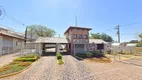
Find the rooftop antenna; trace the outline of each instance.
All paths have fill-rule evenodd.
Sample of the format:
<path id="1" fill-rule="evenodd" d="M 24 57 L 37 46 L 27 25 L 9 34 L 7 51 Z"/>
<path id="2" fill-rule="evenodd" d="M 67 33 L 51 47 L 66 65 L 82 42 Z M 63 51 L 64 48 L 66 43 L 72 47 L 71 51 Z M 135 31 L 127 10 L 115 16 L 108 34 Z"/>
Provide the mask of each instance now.
<path id="1" fill-rule="evenodd" d="M 77 14 L 75 17 L 75 25 L 77 28 Z"/>

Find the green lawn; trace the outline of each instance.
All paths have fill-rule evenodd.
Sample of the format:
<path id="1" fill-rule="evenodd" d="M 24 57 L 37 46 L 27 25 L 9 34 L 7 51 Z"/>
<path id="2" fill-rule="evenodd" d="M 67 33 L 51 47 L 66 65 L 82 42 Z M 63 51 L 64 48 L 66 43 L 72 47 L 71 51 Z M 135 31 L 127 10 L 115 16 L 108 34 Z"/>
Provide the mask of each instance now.
<path id="1" fill-rule="evenodd" d="M 9 63 L 9 64 L 2 67 L 0 67 L 0 76 L 3 75 L 9 74 L 15 72 L 17 72 L 24 69 L 30 65 L 35 61 L 37 60 L 37 55 L 33 54 L 31 54 L 17 58 L 14 59 L 13 62 Z"/>
<path id="2" fill-rule="evenodd" d="M 22 70 L 31 64 L 33 62 L 26 62 L 30 64 L 26 65 L 20 65 L 24 62 L 18 62 L 20 63 L 10 64 L 6 65 L 0 68 L 0 75 L 3 75 L 15 72 Z"/>

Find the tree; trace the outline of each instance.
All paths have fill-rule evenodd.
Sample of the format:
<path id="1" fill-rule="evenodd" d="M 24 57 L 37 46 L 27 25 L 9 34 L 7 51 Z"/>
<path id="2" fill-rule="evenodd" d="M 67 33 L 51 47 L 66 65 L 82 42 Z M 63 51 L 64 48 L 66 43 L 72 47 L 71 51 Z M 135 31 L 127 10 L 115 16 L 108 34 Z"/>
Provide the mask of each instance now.
<path id="1" fill-rule="evenodd" d="M 139 36 L 141 39 L 137 44 L 137 47 L 142 47 L 142 32 Z"/>
<path id="2" fill-rule="evenodd" d="M 101 34 L 99 33 L 91 33 L 91 37 L 89 38 L 100 39 L 101 39 Z"/>
<path id="3" fill-rule="evenodd" d="M 107 42 L 112 42 L 113 41 L 112 37 L 104 33 L 100 34 L 101 33 L 91 33 L 91 38 L 98 39 L 102 39 Z"/>
<path id="4" fill-rule="evenodd" d="M 140 41 L 136 40 L 131 40 L 130 43 L 138 43 Z"/>
<path id="5" fill-rule="evenodd" d="M 139 36 L 142 40 L 142 32 Z"/>
<path id="6" fill-rule="evenodd" d="M 112 37 L 104 33 L 102 33 L 101 38 L 102 39 L 107 42 L 112 42 L 113 41 Z"/>
<path id="7" fill-rule="evenodd" d="M 34 38 L 35 41 L 37 37 L 50 37 L 54 36 L 56 32 L 55 31 L 51 29 L 46 27 L 47 26 L 39 25 L 29 25 L 31 26 L 27 26 L 27 32 L 26 30 L 27 34 L 27 37 L 30 38 L 30 39 L 32 42 Z"/>

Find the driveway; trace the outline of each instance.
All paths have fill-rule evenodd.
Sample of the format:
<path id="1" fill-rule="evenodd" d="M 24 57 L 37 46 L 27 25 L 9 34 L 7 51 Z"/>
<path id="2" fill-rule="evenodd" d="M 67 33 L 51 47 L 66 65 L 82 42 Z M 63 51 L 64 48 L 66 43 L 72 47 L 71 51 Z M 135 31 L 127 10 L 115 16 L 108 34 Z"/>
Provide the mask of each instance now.
<path id="1" fill-rule="evenodd" d="M 2 80 L 142 80 L 142 75 L 141 77 L 142 71 L 142 67 L 137 66 L 128 64 L 125 64 L 120 62 L 104 63 L 100 63 L 85 61 L 79 61 L 77 60 L 73 57 L 69 55 L 65 55 L 63 56 L 64 64 L 62 65 L 58 65 L 56 62 L 56 57 L 54 56 L 45 56 L 40 59 L 35 63 L 33 64 L 31 68 L 30 68 L 24 72 L 17 75 L 1 79 Z"/>
<path id="2" fill-rule="evenodd" d="M 4 80 L 95 80 L 95 79 L 90 70 L 90 69 L 87 68 L 84 64 L 84 63 L 77 60 L 73 57 L 69 55 L 64 55 L 66 56 L 63 56 L 64 65 L 58 65 L 56 62 L 56 57 L 54 56 L 45 56 L 43 57 L 34 64 L 33 65 L 31 68 L 24 72 L 17 75 L 6 78 L 1 79 Z"/>

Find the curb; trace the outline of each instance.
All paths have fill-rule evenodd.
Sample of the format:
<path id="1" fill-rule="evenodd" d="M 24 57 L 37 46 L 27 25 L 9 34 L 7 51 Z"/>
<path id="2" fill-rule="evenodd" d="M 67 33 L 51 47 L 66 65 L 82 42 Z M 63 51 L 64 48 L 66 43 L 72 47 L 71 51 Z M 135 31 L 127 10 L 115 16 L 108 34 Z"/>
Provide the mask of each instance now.
<path id="1" fill-rule="evenodd" d="M 3 78 L 12 76 L 23 72 L 30 68 L 30 67 L 36 63 L 39 59 L 37 59 L 37 60 L 27 67 L 22 70 L 21 70 L 17 72 L 10 73 L 5 75 L 0 76 L 0 79 Z"/>
<path id="2" fill-rule="evenodd" d="M 83 60 L 83 58 L 76 56 L 72 56 L 75 57 L 76 59 Z"/>

